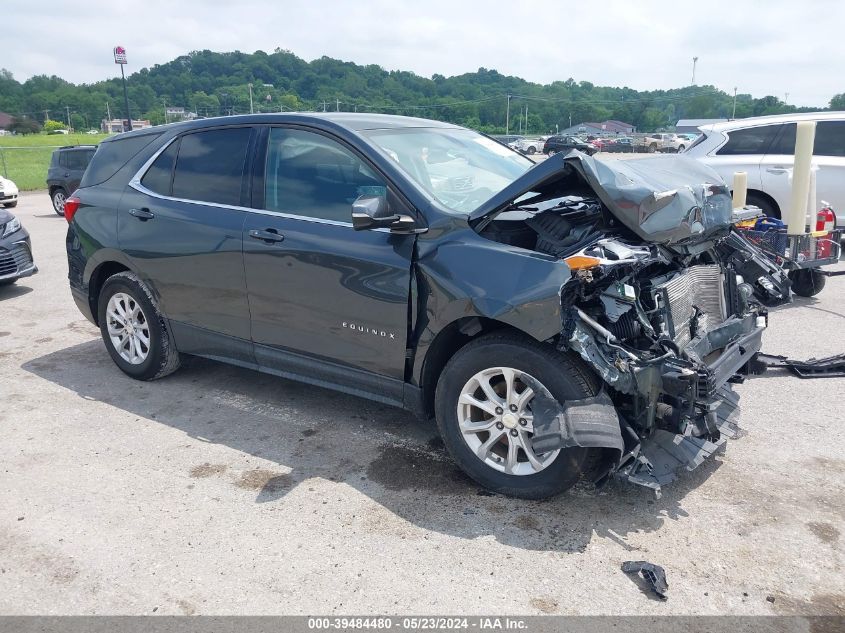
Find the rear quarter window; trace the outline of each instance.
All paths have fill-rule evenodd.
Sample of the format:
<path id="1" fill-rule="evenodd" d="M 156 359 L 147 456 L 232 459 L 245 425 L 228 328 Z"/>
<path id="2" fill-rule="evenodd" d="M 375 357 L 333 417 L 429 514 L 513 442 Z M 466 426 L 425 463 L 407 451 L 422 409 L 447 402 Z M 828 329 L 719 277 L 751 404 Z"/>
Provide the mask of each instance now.
<path id="1" fill-rule="evenodd" d="M 776 134 L 780 129 L 782 124 L 767 125 L 735 130 L 727 132 L 729 139 L 727 143 L 717 151 L 717 155 L 757 155 L 766 154 Z"/>
<path id="2" fill-rule="evenodd" d="M 159 137 L 160 133 L 135 136 L 129 136 L 104 142 L 99 145 L 93 157 L 84 174 L 79 188 L 86 187 L 102 183 L 110 178 L 143 149 Z"/>

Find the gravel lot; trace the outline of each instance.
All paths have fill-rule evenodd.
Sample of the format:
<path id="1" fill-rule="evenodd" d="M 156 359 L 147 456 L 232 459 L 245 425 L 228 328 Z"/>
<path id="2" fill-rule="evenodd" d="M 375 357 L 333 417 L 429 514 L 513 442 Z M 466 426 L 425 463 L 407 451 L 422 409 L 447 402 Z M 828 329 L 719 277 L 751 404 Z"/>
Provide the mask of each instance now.
<path id="1" fill-rule="evenodd" d="M 529 502 L 487 495 L 461 475 L 440 448 L 434 426 L 397 409 L 209 361 L 193 359 L 172 376 L 155 383 L 132 382 L 113 365 L 95 328 L 77 312 L 66 284 L 65 221 L 53 213 L 46 193 L 24 194 L 16 211 L 32 235 L 39 274 L 0 291 L 0 614 L 284 614 L 457 613 L 476 614 L 842 614 L 845 610 L 844 554 L 845 440 L 842 419 L 845 379 L 801 380 L 779 371 L 742 384 L 744 438 L 729 442 L 725 454 L 684 475 L 657 500 L 645 489 L 613 483 L 600 492 L 584 486 L 548 502 Z M 774 311 L 764 350 L 803 358 L 844 352 L 845 278 L 832 278 L 820 296 Z M 666 567 L 670 588 L 667 602 L 655 601 L 619 569 L 622 560 L 648 560 Z"/>

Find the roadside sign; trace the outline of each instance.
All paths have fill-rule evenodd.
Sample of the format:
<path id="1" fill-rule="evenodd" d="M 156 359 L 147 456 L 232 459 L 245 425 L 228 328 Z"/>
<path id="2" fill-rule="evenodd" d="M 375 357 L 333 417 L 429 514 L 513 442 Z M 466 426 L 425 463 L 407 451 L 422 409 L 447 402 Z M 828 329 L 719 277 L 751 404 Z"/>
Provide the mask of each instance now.
<path id="1" fill-rule="evenodd" d="M 114 51 L 114 60 L 116 64 L 127 64 L 126 49 L 121 46 L 117 46 L 113 49 Z"/>

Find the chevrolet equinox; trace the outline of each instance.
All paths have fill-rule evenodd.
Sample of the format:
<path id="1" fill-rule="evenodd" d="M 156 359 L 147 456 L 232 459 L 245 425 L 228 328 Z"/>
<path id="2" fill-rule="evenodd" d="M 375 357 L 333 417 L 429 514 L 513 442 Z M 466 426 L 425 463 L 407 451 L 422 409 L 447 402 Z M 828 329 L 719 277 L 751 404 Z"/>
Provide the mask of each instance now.
<path id="1" fill-rule="evenodd" d="M 449 454 L 473 479 L 496 492 L 529 498 L 553 496 L 584 477 L 599 483 L 613 477 L 656 490 L 701 462 L 736 432 L 737 397 L 732 390 L 759 349 L 767 312 L 754 301 L 755 284 L 768 283 L 756 250 L 731 228 L 731 199 L 722 180 L 706 166 L 680 156 L 602 162 L 575 151 L 536 163 L 483 135 L 446 123 L 387 115 L 330 113 L 239 116 L 186 122 L 127 133 L 101 142 L 75 193 L 64 202 L 70 287 L 80 311 L 99 327 L 113 362 L 130 377 L 151 381 L 177 370 L 182 355 L 198 355 L 383 402 L 435 418 Z"/>

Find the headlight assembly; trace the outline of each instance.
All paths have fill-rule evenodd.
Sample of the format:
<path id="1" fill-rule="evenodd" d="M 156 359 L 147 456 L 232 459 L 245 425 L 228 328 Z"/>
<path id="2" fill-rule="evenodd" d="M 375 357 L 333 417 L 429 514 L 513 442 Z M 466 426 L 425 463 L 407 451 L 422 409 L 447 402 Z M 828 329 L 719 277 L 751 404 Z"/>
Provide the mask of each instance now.
<path id="1" fill-rule="evenodd" d="M 0 239 L 5 237 L 21 229 L 21 225 L 20 220 L 14 216 L 3 226 L 2 235 L 0 235 Z"/>

